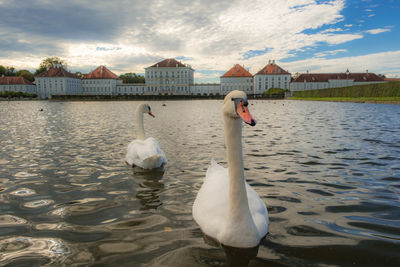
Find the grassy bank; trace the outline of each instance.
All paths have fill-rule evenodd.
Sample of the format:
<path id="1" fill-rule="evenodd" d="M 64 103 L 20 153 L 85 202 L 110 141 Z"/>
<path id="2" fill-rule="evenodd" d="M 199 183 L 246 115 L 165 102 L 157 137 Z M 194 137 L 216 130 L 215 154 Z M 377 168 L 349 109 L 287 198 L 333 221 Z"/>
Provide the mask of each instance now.
<path id="1" fill-rule="evenodd" d="M 304 97 L 290 97 L 289 100 L 301 100 L 316 101 L 320 101 L 341 102 L 347 102 L 366 103 L 373 103 L 394 104 L 400 104 L 400 97 L 308 97 L 310 98 Z"/>
<path id="2" fill-rule="evenodd" d="M 400 104 L 400 82 L 387 82 L 385 83 L 360 85 L 348 87 L 334 88 L 316 90 L 296 91 L 294 92 L 294 96 L 287 99 L 298 100 L 332 101 L 351 102 L 387 103 L 393 103 Z"/>

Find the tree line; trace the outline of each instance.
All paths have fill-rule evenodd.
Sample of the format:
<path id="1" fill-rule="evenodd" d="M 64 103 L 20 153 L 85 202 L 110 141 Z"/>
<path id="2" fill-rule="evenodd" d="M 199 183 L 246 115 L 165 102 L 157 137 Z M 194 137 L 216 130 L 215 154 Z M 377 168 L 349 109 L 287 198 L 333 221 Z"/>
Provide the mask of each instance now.
<path id="1" fill-rule="evenodd" d="M 39 74 L 45 71 L 56 64 L 60 64 L 63 68 L 67 69 L 67 63 L 63 60 L 57 57 L 49 57 L 44 59 L 43 59 L 38 68 L 33 72 L 25 69 L 17 70 L 13 67 L 0 65 L 0 76 L 4 75 L 5 76 L 16 76 L 23 77 L 32 82 L 35 80 L 34 77 Z M 141 75 L 134 73 L 126 73 L 119 76 L 123 81 L 125 83 L 145 83 L 145 77 Z M 78 71 L 74 73 L 77 77 L 82 78 L 85 74 Z"/>

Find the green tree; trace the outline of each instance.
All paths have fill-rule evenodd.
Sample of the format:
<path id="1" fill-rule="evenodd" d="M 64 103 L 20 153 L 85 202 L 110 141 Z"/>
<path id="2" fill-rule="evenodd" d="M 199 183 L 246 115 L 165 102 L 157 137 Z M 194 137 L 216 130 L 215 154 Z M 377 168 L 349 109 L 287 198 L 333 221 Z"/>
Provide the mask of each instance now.
<path id="1" fill-rule="evenodd" d="M 75 75 L 80 78 L 82 78 L 85 74 L 82 73 L 78 71 L 74 73 L 76 74 Z"/>
<path id="2" fill-rule="evenodd" d="M 20 70 L 16 72 L 16 76 L 20 76 L 23 77 L 32 82 L 34 81 L 34 77 L 33 73 L 29 72 L 31 71 L 25 70 Z"/>
<path id="3" fill-rule="evenodd" d="M 141 75 L 138 75 L 134 73 L 126 73 L 119 76 L 123 81 L 123 83 L 145 83 L 145 77 Z"/>
<path id="4" fill-rule="evenodd" d="M 3 75 L 5 75 L 6 69 L 4 66 L 0 65 L 0 76 Z"/>
<path id="5" fill-rule="evenodd" d="M 36 70 L 34 75 L 36 75 L 45 71 L 49 68 L 53 66 L 55 64 L 60 64 L 65 68 L 67 67 L 67 63 L 63 60 L 57 57 L 49 57 L 42 60 L 42 62 L 40 64 L 38 69 Z"/>
<path id="6" fill-rule="evenodd" d="M 16 72 L 14 71 L 16 71 L 14 67 L 6 67 L 5 74 L 3 75 L 8 76 L 16 76 Z"/>

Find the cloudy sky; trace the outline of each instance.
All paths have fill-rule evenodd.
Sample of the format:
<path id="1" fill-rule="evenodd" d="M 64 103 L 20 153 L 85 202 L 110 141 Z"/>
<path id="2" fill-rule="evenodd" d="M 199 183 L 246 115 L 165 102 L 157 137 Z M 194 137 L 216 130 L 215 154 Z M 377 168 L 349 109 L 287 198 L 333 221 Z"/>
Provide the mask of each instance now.
<path id="1" fill-rule="evenodd" d="M 400 77 L 400 5 L 399 0 L 263 0 L 205 0 L 201 1 L 165 0 L 116 0 L 110 1 L 68 0 L 0 0 L 0 65 L 12 66 L 18 69 L 35 70 L 44 58 L 58 56 L 67 62 L 69 71 L 89 72 L 100 65 L 104 65 L 117 74 L 132 72 L 143 74 L 145 68 L 165 58 L 175 58 L 195 68 L 195 82 L 219 82 L 219 77 L 236 63 L 243 65 L 254 74 L 272 59 L 279 65 L 290 72 L 345 72 L 347 68 L 352 72 L 363 72 L 367 70 L 390 77 Z"/>

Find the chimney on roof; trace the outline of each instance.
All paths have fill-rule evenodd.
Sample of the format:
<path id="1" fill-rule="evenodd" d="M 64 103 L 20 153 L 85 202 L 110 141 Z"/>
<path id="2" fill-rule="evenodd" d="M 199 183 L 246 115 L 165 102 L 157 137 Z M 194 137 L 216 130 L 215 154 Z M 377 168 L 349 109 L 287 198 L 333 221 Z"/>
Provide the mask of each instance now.
<path id="1" fill-rule="evenodd" d="M 156 66 L 158 69 L 159 65 L 158 62 Z"/>
<path id="2" fill-rule="evenodd" d="M 178 63 L 176 63 L 176 67 L 178 67 Z"/>
<path id="3" fill-rule="evenodd" d="M 103 72 L 103 66 L 101 66 L 101 75 Z"/>
<path id="4" fill-rule="evenodd" d="M 348 68 L 347 67 L 346 74 L 347 75 L 351 74 L 350 73 Z"/>
<path id="5" fill-rule="evenodd" d="M 368 73 L 368 68 L 366 71 L 367 75 Z"/>
<path id="6" fill-rule="evenodd" d="M 307 70 L 306 73 L 309 74 L 309 70 Z"/>

